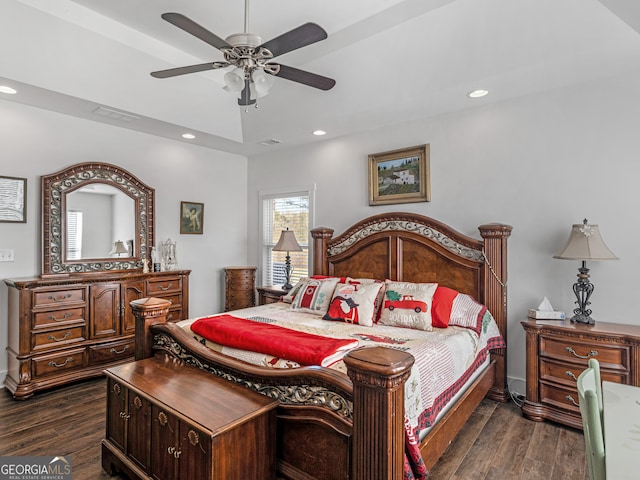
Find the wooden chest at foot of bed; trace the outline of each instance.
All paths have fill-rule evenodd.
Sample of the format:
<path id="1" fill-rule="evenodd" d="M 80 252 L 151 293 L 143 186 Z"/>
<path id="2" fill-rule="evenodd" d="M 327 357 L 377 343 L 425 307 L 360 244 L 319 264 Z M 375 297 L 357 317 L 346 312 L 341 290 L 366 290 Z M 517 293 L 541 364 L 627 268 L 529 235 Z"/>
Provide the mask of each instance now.
<path id="1" fill-rule="evenodd" d="M 276 413 L 277 401 L 172 359 L 155 357 L 112 368 L 106 371 L 108 381 L 106 438 L 102 441 L 102 463 L 104 470 L 113 475 L 120 472 L 133 479 L 191 479 L 216 480 L 275 479 Z"/>

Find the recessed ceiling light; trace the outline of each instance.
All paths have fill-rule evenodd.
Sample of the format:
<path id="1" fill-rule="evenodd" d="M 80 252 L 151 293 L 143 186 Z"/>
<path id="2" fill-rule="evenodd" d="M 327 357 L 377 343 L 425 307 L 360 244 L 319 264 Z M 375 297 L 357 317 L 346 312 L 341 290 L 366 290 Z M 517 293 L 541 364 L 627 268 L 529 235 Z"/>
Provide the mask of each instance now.
<path id="1" fill-rule="evenodd" d="M 316 130 L 312 132 L 314 134 L 312 135 L 320 136 L 325 135 L 327 132 L 323 130 Z"/>
<path id="2" fill-rule="evenodd" d="M 8 86 L 6 86 L 0 85 L 0 93 L 11 94 L 16 94 L 17 92 L 18 91 Z"/>
<path id="3" fill-rule="evenodd" d="M 194 139 L 195 137 L 195 135 L 188 133 L 186 133 L 182 135 L 183 138 L 188 139 Z"/>
<path id="4" fill-rule="evenodd" d="M 482 89 L 477 89 L 479 90 L 475 90 L 468 93 L 467 96 L 471 98 L 478 98 L 486 96 L 489 93 L 488 90 Z"/>

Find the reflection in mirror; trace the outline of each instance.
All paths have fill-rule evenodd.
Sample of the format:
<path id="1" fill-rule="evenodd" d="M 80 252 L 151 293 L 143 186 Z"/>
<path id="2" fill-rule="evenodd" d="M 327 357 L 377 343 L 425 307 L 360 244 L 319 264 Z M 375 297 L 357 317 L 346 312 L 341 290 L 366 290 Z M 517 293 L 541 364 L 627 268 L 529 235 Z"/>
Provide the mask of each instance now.
<path id="1" fill-rule="evenodd" d="M 118 188 L 110 185 L 99 183 L 92 183 L 71 192 L 66 193 L 66 261 L 89 259 L 98 259 L 112 257 L 129 258 L 134 256 L 135 228 L 135 201 Z"/>

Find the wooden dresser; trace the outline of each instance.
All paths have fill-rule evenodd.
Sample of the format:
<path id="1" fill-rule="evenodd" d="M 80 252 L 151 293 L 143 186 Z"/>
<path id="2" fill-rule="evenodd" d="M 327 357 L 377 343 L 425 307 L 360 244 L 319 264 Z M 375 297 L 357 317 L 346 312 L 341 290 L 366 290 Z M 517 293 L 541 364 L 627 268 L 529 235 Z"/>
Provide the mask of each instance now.
<path id="1" fill-rule="evenodd" d="M 155 357 L 108 369 L 106 438 L 102 443 L 102 463 L 104 470 L 113 475 L 118 472 L 125 473 L 130 479 L 187 480 L 240 480 L 251 479 L 270 480 L 275 478 L 276 413 L 277 401 L 174 359 Z"/>
<path id="2" fill-rule="evenodd" d="M 526 398 L 522 410 L 525 417 L 534 421 L 552 420 L 572 427 L 583 429 L 578 403 L 576 379 L 587 366 L 590 357 L 599 360 L 602 380 L 640 386 L 640 326 L 598 322 L 594 325 L 572 324 L 569 320 L 555 321 L 527 320 L 522 323 L 526 333 Z"/>
<path id="3" fill-rule="evenodd" d="M 133 360 L 135 323 L 129 304 L 133 300 L 149 296 L 164 298 L 172 302 L 168 318 L 173 321 L 189 318 L 189 270 L 178 270 L 145 274 L 140 271 L 86 273 L 61 276 L 47 276 L 4 280 L 8 287 L 8 370 L 4 383 L 15 399 L 27 399 L 40 390 L 87 378 L 101 375 L 105 367 Z"/>
<path id="4" fill-rule="evenodd" d="M 256 267 L 246 266 L 225 267 L 225 311 L 235 310 L 245 308 L 256 306 Z"/>

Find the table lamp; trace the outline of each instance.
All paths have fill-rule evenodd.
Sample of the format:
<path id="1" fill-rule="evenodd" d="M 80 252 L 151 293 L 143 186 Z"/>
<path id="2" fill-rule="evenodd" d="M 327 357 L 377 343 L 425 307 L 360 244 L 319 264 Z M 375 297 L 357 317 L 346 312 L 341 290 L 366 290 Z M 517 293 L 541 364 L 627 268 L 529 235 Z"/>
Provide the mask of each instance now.
<path id="1" fill-rule="evenodd" d="M 595 287 L 589 280 L 589 270 L 586 266 L 586 260 L 614 260 L 618 259 L 605 244 L 600 234 L 598 225 L 589 225 L 586 218 L 582 224 L 573 224 L 568 241 L 562 251 L 552 258 L 582 261 L 582 265 L 579 269 L 578 280 L 572 287 L 577 299 L 575 303 L 579 306 L 573 310 L 574 316 L 570 319 L 572 323 L 594 324 L 595 320 L 590 316 L 592 311 L 587 307 L 591 304 L 589 300 Z"/>
<path id="2" fill-rule="evenodd" d="M 281 231 L 281 235 L 277 243 L 273 248 L 272 251 L 286 252 L 285 263 L 285 283 L 283 286 L 283 290 L 289 290 L 293 287 L 290 281 L 292 270 L 289 252 L 294 251 L 303 251 L 296 239 L 294 232 L 288 229 Z"/>
<path id="3" fill-rule="evenodd" d="M 114 244 L 112 250 L 108 254 L 113 255 L 117 254 L 118 257 L 120 257 L 122 253 L 129 253 L 129 251 L 125 245 L 123 241 L 117 240 L 119 241 L 114 242 Z"/>

